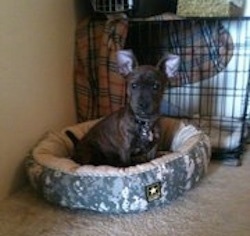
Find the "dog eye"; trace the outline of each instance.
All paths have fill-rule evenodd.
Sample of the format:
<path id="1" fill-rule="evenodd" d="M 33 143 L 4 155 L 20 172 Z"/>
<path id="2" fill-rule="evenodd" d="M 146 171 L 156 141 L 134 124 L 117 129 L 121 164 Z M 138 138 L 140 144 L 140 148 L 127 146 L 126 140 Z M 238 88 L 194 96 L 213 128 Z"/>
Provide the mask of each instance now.
<path id="1" fill-rule="evenodd" d="M 159 84 L 153 84 L 153 88 L 154 90 L 158 90 L 160 86 Z"/>
<path id="2" fill-rule="evenodd" d="M 137 83 L 132 83 L 131 87 L 134 89 L 137 88 L 138 84 L 137 86 Z"/>

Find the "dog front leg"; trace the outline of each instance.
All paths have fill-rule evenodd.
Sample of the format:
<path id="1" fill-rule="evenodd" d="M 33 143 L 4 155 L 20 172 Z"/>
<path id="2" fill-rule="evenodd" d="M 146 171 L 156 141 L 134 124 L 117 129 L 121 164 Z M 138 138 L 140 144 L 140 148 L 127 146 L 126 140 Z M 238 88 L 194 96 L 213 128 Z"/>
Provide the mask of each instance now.
<path id="1" fill-rule="evenodd" d="M 156 154 L 158 149 L 158 145 L 156 143 L 151 150 L 146 154 L 147 161 L 150 161 L 156 158 Z"/>
<path id="2" fill-rule="evenodd" d="M 132 165 L 131 158 L 131 153 L 129 149 L 124 149 L 120 150 L 120 159 L 121 167 L 125 167 L 130 166 Z"/>

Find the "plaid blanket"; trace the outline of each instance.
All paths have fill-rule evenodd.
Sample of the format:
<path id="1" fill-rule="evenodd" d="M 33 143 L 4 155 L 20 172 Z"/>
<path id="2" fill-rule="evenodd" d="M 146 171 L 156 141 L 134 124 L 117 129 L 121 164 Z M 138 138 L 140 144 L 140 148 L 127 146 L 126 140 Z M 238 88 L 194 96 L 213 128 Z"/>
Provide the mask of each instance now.
<path id="1" fill-rule="evenodd" d="M 179 75 L 171 81 L 171 86 L 179 86 L 209 78 L 224 69 L 231 58 L 233 51 L 233 43 L 230 35 L 221 24 L 206 24 L 198 22 L 188 21 L 170 21 L 173 19 L 179 19 L 174 15 L 164 14 L 159 16 L 142 19 L 133 19 L 128 20 L 124 17 L 116 18 L 111 18 L 105 21 L 92 18 L 86 19 L 79 23 L 76 30 L 75 91 L 78 121 L 81 122 L 86 120 L 98 118 L 106 115 L 118 109 L 125 104 L 126 96 L 125 80 L 116 72 L 116 65 L 115 54 L 117 50 L 125 47 L 132 48 L 140 63 L 147 64 L 156 64 L 160 57 L 167 52 L 171 52 L 180 55 L 181 59 L 181 65 Z M 161 21 L 169 22 L 168 26 L 162 28 Z M 148 33 L 149 26 L 153 34 L 149 36 Z M 142 30 L 138 32 L 139 27 Z"/>
<path id="2" fill-rule="evenodd" d="M 90 19 L 86 19 L 78 25 L 76 36 L 76 49 L 75 72 L 75 89 L 78 120 L 83 121 L 100 117 L 106 115 L 119 108 L 124 104 L 125 94 L 125 85 L 124 80 L 116 71 L 116 64 L 115 55 L 116 51 L 124 47 L 126 37 L 128 28 L 128 22 L 124 19 L 119 20 L 115 19 L 108 20 L 107 22 Z"/>

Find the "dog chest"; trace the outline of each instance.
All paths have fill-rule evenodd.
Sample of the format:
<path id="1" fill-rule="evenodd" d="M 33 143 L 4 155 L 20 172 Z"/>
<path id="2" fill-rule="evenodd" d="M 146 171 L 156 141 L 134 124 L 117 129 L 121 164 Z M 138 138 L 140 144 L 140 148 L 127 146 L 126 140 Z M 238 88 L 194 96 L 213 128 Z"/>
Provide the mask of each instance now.
<path id="1" fill-rule="evenodd" d="M 136 127 L 134 138 L 133 138 L 131 143 L 132 155 L 144 154 L 147 152 L 155 145 L 156 141 L 156 136 L 154 130 L 150 124 L 148 123 L 150 122 L 139 121 Z"/>

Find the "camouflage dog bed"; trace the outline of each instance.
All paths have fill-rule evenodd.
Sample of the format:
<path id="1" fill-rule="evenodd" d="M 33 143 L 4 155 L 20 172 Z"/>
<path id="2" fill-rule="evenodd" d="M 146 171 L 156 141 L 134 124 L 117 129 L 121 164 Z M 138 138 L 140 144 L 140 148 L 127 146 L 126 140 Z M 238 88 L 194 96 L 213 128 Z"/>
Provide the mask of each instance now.
<path id="1" fill-rule="evenodd" d="M 32 186 L 48 201 L 59 205 L 73 209 L 84 209 L 97 211 L 101 212 L 118 213 L 139 212 L 164 203 L 169 203 L 199 182 L 206 172 L 211 153 L 210 141 L 206 135 L 194 126 L 182 120 L 163 118 L 166 123 L 164 139 L 168 151 L 159 152 L 159 157 L 149 162 L 125 168 L 121 168 L 109 166 L 93 166 L 89 165 L 81 166 L 71 160 L 73 145 L 65 133 L 66 130 L 71 130 L 76 136 L 81 137 L 99 120 L 90 121 L 79 124 L 72 127 L 68 127 L 59 132 L 50 132 L 45 135 L 32 150 L 27 160 L 27 171 Z"/>

